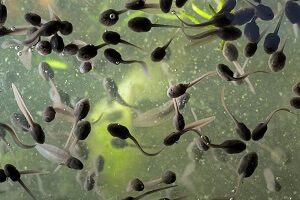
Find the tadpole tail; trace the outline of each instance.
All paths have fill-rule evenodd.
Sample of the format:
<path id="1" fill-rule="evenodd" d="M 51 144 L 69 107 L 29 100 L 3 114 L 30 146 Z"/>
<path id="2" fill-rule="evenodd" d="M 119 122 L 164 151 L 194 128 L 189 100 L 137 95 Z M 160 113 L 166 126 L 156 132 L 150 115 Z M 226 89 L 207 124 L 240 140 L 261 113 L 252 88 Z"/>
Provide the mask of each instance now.
<path id="1" fill-rule="evenodd" d="M 147 77 L 150 77 L 148 66 L 144 61 L 135 60 L 131 60 L 129 61 L 124 61 L 125 65 L 127 63 L 136 63 L 140 64 L 141 67 L 144 73 Z"/>
<path id="2" fill-rule="evenodd" d="M 236 118 L 228 108 L 225 102 L 225 95 L 224 97 L 225 86 L 223 86 L 221 90 L 221 96 L 220 94 L 221 99 L 221 103 L 223 107 L 225 110 L 235 122 L 237 125 L 238 121 Z"/>
<path id="3" fill-rule="evenodd" d="M 205 78 L 211 76 L 217 75 L 217 72 L 215 71 L 210 71 L 206 73 L 201 76 L 188 84 L 188 87 L 192 87 L 194 85 L 198 83 Z"/>
<path id="4" fill-rule="evenodd" d="M 136 139 L 132 136 L 128 137 L 132 140 L 143 154 L 149 156 L 154 156 L 158 155 L 161 151 L 163 151 L 165 147 L 164 147 L 160 150 L 154 153 L 149 153 L 145 151 L 144 150 L 140 145 Z"/>
<path id="5" fill-rule="evenodd" d="M 204 27 L 212 24 L 212 22 L 210 21 L 198 24 L 191 24 L 186 22 L 180 18 L 176 12 L 176 11 L 173 10 L 171 13 L 175 15 L 179 21 L 183 23 L 185 25 L 191 27 Z"/>
<path id="6" fill-rule="evenodd" d="M 120 42 L 127 45 L 137 48 L 143 51 L 146 51 L 144 49 L 136 45 L 121 39 Z"/>
<path id="7" fill-rule="evenodd" d="M 244 74 L 239 77 L 233 78 L 235 80 L 242 80 L 248 77 L 249 75 L 257 73 L 263 73 L 270 74 L 270 72 L 261 70 L 256 70 L 258 71 L 249 72 Z"/>
<path id="8" fill-rule="evenodd" d="M 20 174 L 25 175 L 38 175 L 49 174 L 50 172 L 49 171 L 35 170 L 23 170 L 18 172 L 20 172 Z"/>
<path id="9" fill-rule="evenodd" d="M 107 43 L 104 43 L 96 46 L 97 50 L 102 48 L 108 45 Z"/>
<path id="10" fill-rule="evenodd" d="M 27 193 L 31 196 L 33 200 L 37 200 L 31 191 L 24 183 L 20 178 L 18 181 Z"/>
<path id="11" fill-rule="evenodd" d="M 9 132 L 12 137 L 14 141 L 16 144 L 17 145 L 22 148 L 25 149 L 31 149 L 35 147 L 37 145 L 31 145 L 23 144 L 18 137 L 15 132 L 13 128 L 6 124 L 2 123 L 0 123 L 0 127 L 1 127 Z"/>
<path id="12" fill-rule="evenodd" d="M 172 186 L 168 186 L 160 188 L 145 192 L 145 193 L 140 195 L 140 196 L 135 197 L 135 200 L 138 200 L 150 194 L 160 191 L 175 187 L 177 187 L 177 185 L 170 185 Z"/>
<path id="13" fill-rule="evenodd" d="M 297 115 L 297 114 L 292 112 L 290 109 L 286 108 L 280 108 L 273 110 L 268 116 L 266 119 L 266 122 L 264 122 L 268 124 L 269 123 L 271 119 L 274 115 L 275 114 L 280 111 L 285 111 L 295 115 Z"/>

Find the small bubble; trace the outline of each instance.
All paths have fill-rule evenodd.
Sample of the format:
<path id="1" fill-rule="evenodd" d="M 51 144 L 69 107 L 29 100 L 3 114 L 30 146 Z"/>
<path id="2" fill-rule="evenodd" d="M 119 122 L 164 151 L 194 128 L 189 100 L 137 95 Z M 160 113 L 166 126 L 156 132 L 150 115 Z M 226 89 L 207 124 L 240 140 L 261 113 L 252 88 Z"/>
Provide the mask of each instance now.
<path id="1" fill-rule="evenodd" d="M 119 62 L 115 62 L 116 65 L 119 65 L 121 63 Z"/>
<path id="2" fill-rule="evenodd" d="M 231 192 L 234 193 L 237 191 L 234 189 L 232 189 Z"/>
<path id="3" fill-rule="evenodd" d="M 22 52 L 20 50 L 17 54 L 18 56 L 22 56 Z"/>
<path id="4" fill-rule="evenodd" d="M 18 50 L 20 49 L 20 46 L 17 45 L 16 47 L 15 45 L 15 49 Z"/>
<path id="5" fill-rule="evenodd" d="M 14 31 L 16 30 L 16 27 L 12 26 L 14 27 L 10 27 L 12 28 L 9 30 Z"/>

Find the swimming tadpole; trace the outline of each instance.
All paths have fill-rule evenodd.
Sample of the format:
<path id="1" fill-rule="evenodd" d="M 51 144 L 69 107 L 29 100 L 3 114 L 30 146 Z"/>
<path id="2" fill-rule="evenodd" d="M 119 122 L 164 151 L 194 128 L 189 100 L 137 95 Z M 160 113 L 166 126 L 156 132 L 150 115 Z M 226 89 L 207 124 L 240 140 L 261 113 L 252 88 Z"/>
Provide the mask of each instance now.
<path id="1" fill-rule="evenodd" d="M 121 64 L 119 63 L 126 64 L 138 63 L 141 67 L 144 73 L 148 76 L 149 74 L 148 68 L 147 64 L 143 61 L 137 60 L 123 60 L 122 56 L 121 55 L 117 50 L 110 48 L 104 50 L 104 55 L 107 60 L 112 63 L 116 65 L 117 65 Z"/>
<path id="2" fill-rule="evenodd" d="M 220 144 L 216 144 L 208 143 L 208 146 L 214 148 L 220 148 L 226 152 L 226 153 L 231 154 L 237 154 L 243 152 L 246 148 L 246 144 L 243 142 L 239 140 L 226 140 Z"/>
<path id="3" fill-rule="evenodd" d="M 160 5 L 159 4 L 151 3 L 146 3 L 146 0 L 129 0 L 129 1 L 125 3 L 125 8 L 129 10 L 139 10 L 150 9 L 154 9 L 159 8 Z"/>
<path id="4" fill-rule="evenodd" d="M 79 49 L 76 56 L 79 61 L 87 61 L 97 56 L 98 52 L 98 50 L 108 45 L 109 44 L 104 43 L 99 45 L 88 44 L 80 48 Z"/>
<path id="5" fill-rule="evenodd" d="M 120 95 L 118 87 L 115 81 L 111 78 L 110 77 L 106 77 L 105 79 L 104 77 L 102 84 L 105 90 L 108 94 L 111 99 L 115 101 L 121 105 L 125 106 L 130 108 L 137 109 L 137 107 L 132 105 L 131 105 L 125 101 L 121 95 Z"/>
<path id="6" fill-rule="evenodd" d="M 102 38 L 105 43 L 113 45 L 116 45 L 120 43 L 125 44 L 131 46 L 132 46 L 141 50 L 143 50 L 142 48 L 138 47 L 138 46 L 126 41 L 122 39 L 121 38 L 120 34 L 116 32 L 112 31 L 106 31 L 102 34 Z"/>
<path id="7" fill-rule="evenodd" d="M 128 26 L 132 31 L 137 32 L 149 32 L 153 27 L 166 28 L 180 28 L 180 26 L 173 25 L 157 24 L 153 24 L 148 18 L 144 17 L 137 17 L 130 19 L 128 22 Z"/>
<path id="8" fill-rule="evenodd" d="M 171 188 L 176 187 L 178 186 L 176 185 L 170 185 L 172 186 L 168 186 L 156 189 L 149 191 L 146 192 L 140 195 L 135 197 L 129 196 L 125 198 L 121 199 L 124 200 L 139 200 L 143 198 L 144 198 L 144 197 L 157 192 Z"/>
<path id="9" fill-rule="evenodd" d="M 249 75 L 257 73 L 267 73 L 267 74 L 270 72 L 259 70 L 255 71 L 246 73 L 241 75 L 238 77 L 234 77 L 234 73 L 233 72 L 227 65 L 223 64 L 218 64 L 216 70 L 217 74 L 223 79 L 226 81 L 237 81 L 242 80 L 248 77 Z"/>
<path id="10" fill-rule="evenodd" d="M 52 50 L 52 47 L 50 42 L 46 40 L 42 40 L 40 41 L 36 44 L 35 48 L 38 53 L 43 56 L 51 54 Z"/>
<path id="11" fill-rule="evenodd" d="M 126 191 L 128 192 L 135 191 L 142 191 L 146 188 L 154 187 L 158 185 L 163 183 L 166 184 L 171 184 L 175 182 L 176 180 L 176 173 L 170 170 L 166 170 L 168 171 L 163 172 L 161 176 L 159 178 L 145 182 L 144 182 L 137 178 L 135 178 L 129 181 Z"/>
<path id="12" fill-rule="evenodd" d="M 82 62 L 79 68 L 79 71 L 84 74 L 85 73 L 86 73 L 90 72 L 93 68 L 92 62 L 88 61 L 84 62 Z"/>
<path id="13" fill-rule="evenodd" d="M 100 14 L 99 19 L 99 21 L 102 25 L 107 26 L 111 26 L 117 23 L 119 19 L 119 15 L 120 15 L 128 11 L 128 9 L 119 10 L 119 11 L 113 9 L 109 9 L 104 11 Z"/>
<path id="14" fill-rule="evenodd" d="M 154 153 L 149 153 L 144 151 L 144 150 L 140 145 L 139 143 L 134 136 L 131 135 L 127 127 L 124 126 L 118 123 L 112 123 L 107 126 L 107 131 L 114 137 L 116 137 L 124 140 L 128 139 L 132 140 L 143 154 L 149 156 L 155 156 L 159 154 L 164 148 Z"/>
<path id="15" fill-rule="evenodd" d="M 22 113 L 19 113 L 15 112 L 11 114 L 10 118 L 11 124 L 15 127 L 19 128 L 23 131 L 28 132 L 30 128 L 30 126 L 25 117 Z"/>
<path id="16" fill-rule="evenodd" d="M 167 91 L 167 96 L 171 98 L 177 98 L 181 96 L 186 93 L 187 89 L 193 86 L 198 83 L 202 80 L 207 77 L 216 75 L 216 73 L 215 71 L 212 71 L 208 72 L 196 79 L 190 82 L 186 83 L 181 83 L 174 85 L 170 86 Z"/>
<path id="17" fill-rule="evenodd" d="M 169 46 L 173 40 L 177 33 L 180 29 L 177 29 L 179 30 L 175 32 L 174 36 L 170 39 L 169 40 L 166 44 L 161 47 L 158 47 L 153 50 L 151 54 L 151 57 L 150 57 L 153 62 L 159 62 L 163 60 L 166 55 L 166 50 Z"/>
<path id="18" fill-rule="evenodd" d="M 175 114 L 173 118 L 173 125 L 176 130 L 179 131 L 183 130 L 185 126 L 185 122 L 184 117 L 180 112 L 178 107 L 177 100 L 174 98 L 173 97 L 173 102 L 175 110 Z"/>
<path id="19" fill-rule="evenodd" d="M 247 126 L 242 122 L 238 121 L 237 119 L 227 107 L 225 101 L 224 93 L 225 87 L 223 87 L 221 91 L 221 101 L 222 105 L 225 110 L 229 115 L 231 117 L 235 124 L 235 130 L 236 132 L 242 140 L 247 141 L 249 141 L 251 138 L 251 132 Z"/>
<path id="20" fill-rule="evenodd" d="M 41 62 L 38 66 L 38 70 L 39 74 L 44 80 L 49 81 L 50 79 L 54 79 L 54 72 L 50 65 L 46 62 Z"/>
<path id="21" fill-rule="evenodd" d="M 265 168 L 263 172 L 264 178 L 266 183 L 267 189 L 271 192 L 276 192 L 274 191 L 278 192 L 280 191 L 282 187 L 281 185 L 275 177 L 271 169 L 269 168 Z"/>
<path id="22" fill-rule="evenodd" d="M 105 160 L 103 156 L 102 155 L 98 155 L 94 160 L 93 165 L 94 163 L 93 167 L 94 165 L 94 170 L 96 174 L 96 176 L 99 176 L 100 172 L 101 174 L 104 169 L 105 164 Z"/>
<path id="23" fill-rule="evenodd" d="M 253 130 L 251 135 L 252 139 L 252 140 L 257 141 L 263 138 L 265 134 L 266 133 L 268 128 L 268 124 L 272 118 L 277 112 L 282 111 L 288 112 L 294 114 L 290 109 L 286 108 L 278 108 L 274 110 L 267 116 L 267 117 L 265 121 L 258 124 Z"/>

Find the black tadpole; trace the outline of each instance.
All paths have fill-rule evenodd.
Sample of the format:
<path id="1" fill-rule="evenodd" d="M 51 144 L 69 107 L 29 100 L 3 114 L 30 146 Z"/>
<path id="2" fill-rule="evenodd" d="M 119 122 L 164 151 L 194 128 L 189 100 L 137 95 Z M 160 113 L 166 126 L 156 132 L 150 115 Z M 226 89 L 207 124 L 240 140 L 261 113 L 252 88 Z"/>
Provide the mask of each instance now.
<path id="1" fill-rule="evenodd" d="M 123 60 L 123 59 L 120 53 L 114 49 L 110 48 L 104 50 L 104 55 L 108 61 L 116 65 L 121 64 L 119 63 L 126 64 L 139 63 L 142 68 L 143 72 L 147 75 L 149 74 L 148 70 L 148 66 L 147 65 L 144 61 L 134 60 Z"/>
<path id="2" fill-rule="evenodd" d="M 159 62 L 163 60 L 163 59 L 166 55 L 166 50 L 169 46 L 173 40 L 176 35 L 178 31 L 176 31 L 173 37 L 170 39 L 169 40 L 166 44 L 161 47 L 158 47 L 153 50 L 151 54 L 151 60 L 154 62 Z M 180 30 L 179 28 L 178 30 Z"/>
<path id="3" fill-rule="evenodd" d="M 176 98 L 173 98 L 173 102 L 175 110 L 175 114 L 173 118 L 173 125 L 177 131 L 182 131 L 184 129 L 185 125 L 185 121 L 183 116 L 180 112 L 178 106 Z"/>
<path id="4" fill-rule="evenodd" d="M 142 199 L 142 198 L 151 194 L 157 192 L 171 188 L 176 187 L 178 186 L 176 185 L 170 185 L 172 186 L 168 186 L 156 189 L 149 191 L 146 192 L 136 197 L 131 197 L 131 196 L 121 199 L 124 200 L 137 200 Z"/>
<path id="5" fill-rule="evenodd" d="M 236 126 L 235 125 L 235 130 L 239 137 L 245 141 L 249 141 L 251 138 L 251 133 L 249 129 L 244 123 L 237 120 L 237 119 L 227 107 L 225 101 L 224 93 L 225 87 L 223 87 L 221 91 L 221 101 L 222 105 L 225 110 L 233 120 Z"/>
<path id="6" fill-rule="evenodd" d="M 268 124 L 274 115 L 275 114 L 280 111 L 285 111 L 294 114 L 290 109 L 286 108 L 279 108 L 274 110 L 268 115 L 268 116 L 265 121 L 265 122 L 260 123 L 253 129 L 251 137 L 252 137 L 252 140 L 257 141 L 263 138 L 265 134 L 266 133 L 268 128 Z"/>
<path id="7" fill-rule="evenodd" d="M 300 82 L 296 83 L 292 88 L 292 90 L 296 95 L 300 96 Z"/>
<path id="8" fill-rule="evenodd" d="M 104 11 L 100 14 L 99 18 L 99 22 L 103 25 L 106 26 L 111 26 L 117 23 L 119 19 L 119 15 L 120 15 L 128 11 L 129 10 L 125 9 L 117 11 L 113 9 L 109 9 Z"/>
<path id="9" fill-rule="evenodd" d="M 290 99 L 290 104 L 293 108 L 298 109 L 300 109 L 300 97 L 294 97 Z"/>
<path id="10" fill-rule="evenodd" d="M 268 73 L 270 72 L 259 70 L 255 71 L 246 73 L 238 77 L 234 77 L 234 73 L 233 72 L 227 65 L 223 64 L 218 64 L 216 70 L 218 75 L 222 78 L 227 81 L 238 81 L 242 80 L 246 78 L 250 75 L 256 73 Z"/>
<path id="11" fill-rule="evenodd" d="M 209 143 L 208 146 L 214 148 L 219 148 L 223 149 L 226 153 L 231 154 L 237 154 L 243 152 L 246 148 L 246 144 L 243 142 L 239 140 L 226 140 L 220 144 L 215 144 Z"/>
<path id="12" fill-rule="evenodd" d="M 43 118 L 44 121 L 46 122 L 50 122 L 54 120 L 55 118 L 56 113 L 55 109 L 51 106 L 47 106 L 49 107 L 46 107 L 42 114 Z"/>
<path id="13" fill-rule="evenodd" d="M 211 76 L 216 75 L 216 72 L 214 71 L 209 71 L 198 78 L 188 83 L 181 83 L 174 85 L 170 86 L 167 91 L 167 96 L 171 98 L 177 98 L 186 93 L 186 90 L 191 87 L 198 83 L 205 78 Z"/>
<path id="14" fill-rule="evenodd" d="M 128 27 L 132 30 L 136 32 L 147 32 L 151 30 L 151 28 L 155 27 L 166 28 L 180 28 L 180 26 L 171 25 L 159 24 L 152 24 L 152 23 L 148 18 L 144 17 L 137 17 L 130 19 L 128 22 Z"/>
<path id="15" fill-rule="evenodd" d="M 7 19 L 7 8 L 3 3 L 1 0 L 0 5 L 0 26 L 3 26 L 5 23 Z"/>
<path id="16" fill-rule="evenodd" d="M 129 138 L 130 139 L 131 139 L 143 154 L 149 156 L 155 156 L 159 154 L 163 149 L 163 148 L 157 152 L 153 153 L 149 153 L 144 151 L 142 147 L 141 147 L 139 143 L 130 133 L 127 127 L 124 126 L 118 123 L 112 123 L 107 126 L 107 128 L 108 132 L 114 137 L 116 137 L 125 140 Z"/>
<path id="17" fill-rule="evenodd" d="M 97 56 L 98 50 L 108 45 L 109 44 L 104 43 L 103 44 L 97 45 L 89 44 L 84 46 L 79 49 L 76 56 L 78 60 L 83 61 L 87 61 Z"/>
<path id="18" fill-rule="evenodd" d="M 26 13 L 24 16 L 24 18 L 26 21 L 27 22 L 34 26 L 39 26 L 43 25 L 41 23 L 41 19 L 40 15 L 37 14 L 32 12 L 28 12 L 30 13 Z"/>
<path id="19" fill-rule="evenodd" d="M 121 38 L 120 34 L 116 32 L 112 31 L 105 31 L 102 36 L 103 41 L 108 44 L 115 45 L 119 44 L 120 43 L 125 44 L 131 46 L 132 46 L 141 50 L 143 50 L 143 49 L 133 44 L 122 39 Z"/>

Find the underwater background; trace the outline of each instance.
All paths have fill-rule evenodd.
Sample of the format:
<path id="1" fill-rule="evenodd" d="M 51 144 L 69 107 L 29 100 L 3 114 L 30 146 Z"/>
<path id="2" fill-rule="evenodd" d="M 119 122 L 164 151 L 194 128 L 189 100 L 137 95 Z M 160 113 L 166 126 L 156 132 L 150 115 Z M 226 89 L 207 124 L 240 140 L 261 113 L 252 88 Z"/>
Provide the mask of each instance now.
<path id="1" fill-rule="evenodd" d="M 103 55 L 103 49 L 98 50 L 98 56 L 94 59 L 95 65 L 92 71 L 84 74 L 79 71 L 79 63 L 75 57 L 54 53 L 43 57 L 33 50 L 32 67 L 29 71 L 21 63 L 17 54 L 20 47 L 0 50 L 0 123 L 10 123 L 10 117 L 13 112 L 19 112 L 11 87 L 11 82 L 17 86 L 33 117 L 44 129 L 47 143 L 62 147 L 68 137 L 72 124 L 59 118 L 50 123 L 44 122 L 41 116 L 43 109 L 52 103 L 49 97 L 49 84 L 39 76 L 38 65 L 44 60 L 54 69 L 56 86 L 68 94 L 71 100 L 84 97 L 90 99 L 91 109 L 87 119 L 93 122 L 102 115 L 101 119 L 93 125 L 90 135 L 84 142 L 87 148 L 81 157 L 85 167 L 82 171 L 83 177 L 92 172 L 95 158 L 101 154 L 105 161 L 103 170 L 96 179 L 96 188 L 87 192 L 78 178 L 78 171 L 63 167 L 56 174 L 52 173 L 56 166 L 41 156 L 33 149 L 24 150 L 15 145 L 8 134 L 6 139 L 12 146 L 7 146 L 1 139 L 0 144 L 0 162 L 2 167 L 8 162 L 20 169 L 41 169 L 51 172 L 45 175 L 22 176 L 23 181 L 38 199 L 95 199 L 118 200 L 130 195 L 137 196 L 137 192 L 127 193 L 126 188 L 129 180 L 138 177 L 142 180 L 151 180 L 159 177 L 165 170 L 172 170 L 177 174 L 176 188 L 153 194 L 144 199 L 174 198 L 187 195 L 187 199 L 209 199 L 233 194 L 237 179 L 236 169 L 241 158 L 245 153 L 225 155 L 223 162 L 217 159 L 212 150 L 203 153 L 192 148 L 195 133 L 187 133 L 174 145 L 166 148 L 156 157 L 147 157 L 135 148 L 127 147 L 123 149 L 114 148 L 111 144 L 112 137 L 107 130 L 107 124 L 115 122 L 125 125 L 141 144 L 147 147 L 148 151 L 153 152 L 163 147 L 163 139 L 173 130 L 172 116 L 155 126 L 139 127 L 134 125 L 134 120 L 138 113 L 157 108 L 170 100 L 166 93 L 170 81 L 174 84 L 193 80 L 205 73 L 214 70 L 219 63 L 233 65 L 223 57 L 220 39 L 201 45 L 186 46 L 190 42 L 180 31 L 175 33 L 176 29 L 156 28 L 146 33 L 135 33 L 126 26 L 129 19 L 138 16 L 145 16 L 155 23 L 181 25 L 172 13 L 164 14 L 154 11 L 130 11 L 122 15 L 115 26 L 106 27 L 99 23 L 99 14 L 108 8 L 123 9 L 124 0 L 68 0 L 6 0 L 5 4 L 8 11 L 7 27 L 25 25 L 24 14 L 28 12 L 37 12 L 42 18 L 49 19 L 48 4 L 52 6 L 57 15 L 73 24 L 74 29 L 72 34 L 64 37 L 65 44 L 77 39 L 94 44 L 102 44 L 101 34 L 106 30 L 116 31 L 127 41 L 142 47 L 145 51 L 124 45 L 112 46 L 126 58 L 142 60 L 148 64 L 150 77 L 146 77 L 138 64 L 115 65 L 107 61 Z M 194 110 L 199 119 L 215 115 L 215 120 L 201 129 L 213 142 L 220 143 L 226 139 L 237 138 L 232 120 L 221 105 L 220 97 L 221 87 L 225 86 L 226 103 L 235 116 L 253 129 L 257 123 L 264 120 L 270 112 L 277 108 L 286 107 L 290 108 L 289 101 L 294 95 L 291 87 L 300 81 L 300 58 L 299 39 L 291 23 L 284 17 L 279 33 L 282 39 L 287 39 L 285 50 L 287 60 L 285 68 L 280 72 L 268 74 L 259 73 L 249 77 L 255 88 L 256 94 L 251 93 L 246 83 L 237 86 L 216 76 L 210 77 L 188 90 L 191 97 L 185 108 L 181 110 L 187 124 L 194 121 L 191 109 Z M 299 171 L 300 131 L 299 117 L 287 112 L 279 112 L 270 121 L 268 131 L 263 139 L 257 142 L 251 141 L 247 142 L 247 152 L 255 151 L 259 154 L 258 166 L 253 176 L 244 180 L 239 198 L 247 200 L 300 200 L 300 175 Z M 187 22 L 198 23 L 207 20 L 197 11 L 197 7 L 211 15 L 208 3 L 217 8 L 221 1 L 217 0 L 190 0 L 183 8 L 177 9 Z M 128 103 L 137 107 L 138 111 L 121 105 L 111 100 L 104 88 L 102 82 L 105 77 L 112 77 L 118 85 L 120 94 Z M 23 200 L 30 198 L 19 184 L 5 182 L 0 185 L 0 199 Z M 256 55 L 249 60 L 245 71 L 268 70 L 268 56 L 264 51 L 260 43 Z M 152 50 L 165 44 L 175 34 L 174 39 L 167 50 L 167 57 L 161 62 L 152 62 L 149 57 Z M 281 190 L 272 192 L 268 191 L 264 178 L 264 168 L 270 168 L 281 186 Z M 239 62 L 243 64 L 246 59 L 243 55 L 243 49 L 247 40 L 242 37 L 232 43 L 236 45 L 239 51 Z M 263 0 L 264 4 L 270 6 L 275 13 L 279 13 L 286 1 Z M 270 25 L 269 31 L 273 31 L 277 23 L 277 18 L 270 22 L 258 21 L 261 30 Z M 25 143 L 32 144 L 32 138 L 17 128 L 18 137 Z M 183 178 L 188 166 L 193 169 L 188 178 Z M 247 5 L 244 1 L 238 1 L 237 9 Z M 1 43 L 16 36 L 0 37 Z M 300 111 L 292 110 L 298 115 Z M 191 30 L 195 34 L 198 30 Z"/>

